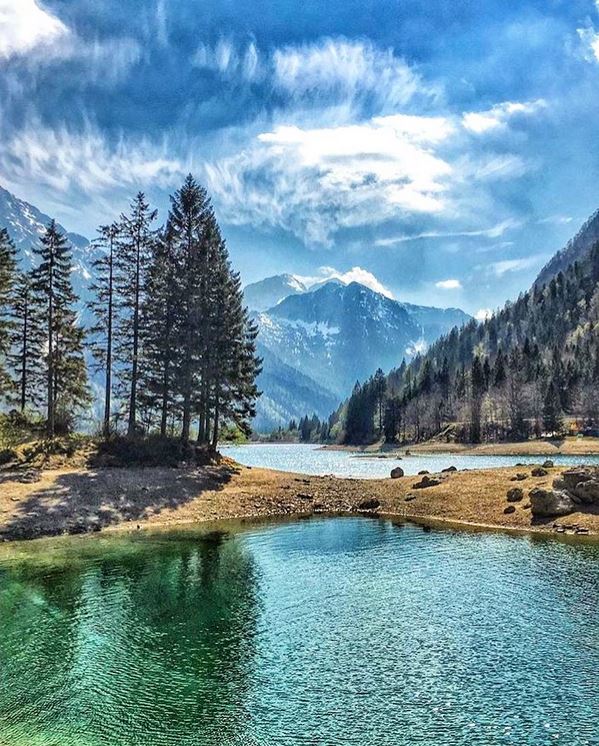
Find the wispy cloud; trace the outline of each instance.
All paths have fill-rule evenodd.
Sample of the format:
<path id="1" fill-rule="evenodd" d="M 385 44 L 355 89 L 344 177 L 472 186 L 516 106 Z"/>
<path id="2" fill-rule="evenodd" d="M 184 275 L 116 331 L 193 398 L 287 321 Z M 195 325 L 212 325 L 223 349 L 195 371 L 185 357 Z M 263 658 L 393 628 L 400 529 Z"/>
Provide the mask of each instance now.
<path id="1" fill-rule="evenodd" d="M 540 267 L 541 263 L 548 258 L 543 254 L 536 254 L 528 257 L 512 259 L 508 259 L 492 263 L 489 266 L 496 277 L 501 277 L 507 273 L 525 270 L 538 266 Z"/>
<path id="2" fill-rule="evenodd" d="M 132 140 L 122 137 L 111 143 L 96 129 L 89 124 L 83 131 L 72 131 L 65 127 L 51 129 L 43 126 L 41 122 L 34 121 L 11 137 L 0 141 L 0 171 L 3 175 L 3 182 L 20 193 L 26 194 L 26 184 L 35 183 L 38 190 L 46 191 L 53 203 L 67 206 L 75 200 L 81 202 L 81 194 L 92 195 L 99 201 L 108 196 L 119 197 L 119 191 L 126 189 L 129 193 L 153 185 L 169 189 L 179 183 L 186 173 L 193 168 L 193 162 L 176 158 L 167 138 L 159 144 L 146 140 Z"/>
<path id="3" fill-rule="evenodd" d="M 447 280 L 442 280 L 435 283 L 435 287 L 441 289 L 448 290 L 461 289 L 462 287 L 460 280 L 456 279 L 445 279 Z"/>
<path id="4" fill-rule="evenodd" d="M 522 225 L 521 221 L 511 218 L 509 218 L 487 228 L 455 231 L 427 231 L 409 235 L 403 235 L 378 239 L 374 242 L 376 246 L 385 247 L 391 246 L 402 243 L 427 239 L 443 239 L 465 237 L 475 237 L 496 238 L 500 237 L 508 230 L 520 227 Z"/>

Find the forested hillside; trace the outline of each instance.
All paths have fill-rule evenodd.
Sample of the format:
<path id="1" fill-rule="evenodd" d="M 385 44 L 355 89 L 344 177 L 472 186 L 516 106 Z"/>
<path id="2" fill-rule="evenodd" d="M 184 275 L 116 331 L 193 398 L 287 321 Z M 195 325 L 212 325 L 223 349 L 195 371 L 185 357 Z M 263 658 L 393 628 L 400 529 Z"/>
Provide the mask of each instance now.
<path id="1" fill-rule="evenodd" d="M 564 415 L 576 416 L 582 423 L 596 424 L 599 416 L 599 243 L 591 249 L 543 285 L 539 283 L 484 322 L 471 321 L 460 330 L 456 329 L 433 344 L 427 353 L 393 371 L 386 377 L 379 373 L 361 385 L 357 384 L 348 402 L 333 420 L 340 417 L 339 438 L 349 443 L 369 442 L 384 435 L 387 441 L 420 441 L 447 431 L 446 436 L 473 442 L 505 439 L 518 440 L 536 434 L 560 432 Z"/>

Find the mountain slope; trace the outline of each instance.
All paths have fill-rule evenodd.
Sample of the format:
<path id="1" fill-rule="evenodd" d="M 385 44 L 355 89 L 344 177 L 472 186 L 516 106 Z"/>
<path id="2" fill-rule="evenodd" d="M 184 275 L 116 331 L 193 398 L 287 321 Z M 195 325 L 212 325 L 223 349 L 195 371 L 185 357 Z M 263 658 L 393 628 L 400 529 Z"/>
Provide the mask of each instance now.
<path id="1" fill-rule="evenodd" d="M 36 207 L 16 197 L 5 189 L 0 186 L 0 227 L 6 227 L 16 246 L 19 263 L 23 269 L 30 269 L 35 263 L 35 257 L 31 249 L 39 244 L 39 238 L 44 232 L 51 218 Z M 87 297 L 93 257 L 93 249 L 88 239 L 78 234 L 69 232 L 59 225 L 59 229 L 65 234 L 73 248 L 73 282 L 75 290 L 83 299 Z"/>
<path id="2" fill-rule="evenodd" d="M 282 362 L 276 355 L 263 345 L 258 342 L 257 351 L 263 361 L 263 370 L 257 379 L 258 388 L 262 393 L 257 404 L 257 414 L 252 426 L 259 432 L 269 431 L 280 425 L 285 426 L 300 413 L 315 413 L 323 419 L 338 406 L 339 400 L 333 393 L 322 387 L 309 377 Z"/>
<path id="3" fill-rule="evenodd" d="M 584 258 L 595 244 L 599 241 L 599 210 L 597 210 L 587 219 L 578 232 L 566 245 L 562 250 L 558 251 L 546 265 L 541 270 L 535 282 L 538 286 L 546 283 L 560 272 L 565 270 L 569 265 L 576 261 Z"/>
<path id="4" fill-rule="evenodd" d="M 282 274 L 266 278 L 258 282 L 247 285 L 244 289 L 244 295 L 245 301 L 249 309 L 253 311 L 263 311 L 276 305 L 288 296 L 306 292 L 307 288 L 303 283 L 294 276 L 289 274 Z"/>
<path id="5" fill-rule="evenodd" d="M 267 311 L 255 314 L 259 329 L 259 343 L 289 369 L 299 371 L 321 391 L 340 402 L 352 388 L 357 379 L 365 379 L 377 366 L 387 371 L 425 348 L 441 334 L 468 321 L 470 317 L 458 309 L 437 309 L 405 304 L 388 298 L 358 283 L 329 282 L 305 293 L 289 296 Z M 271 360 L 267 357 L 264 364 L 263 396 L 277 403 L 283 397 L 285 411 L 297 417 L 314 412 L 320 416 L 330 413 L 331 409 L 323 411 L 316 408 L 302 409 L 303 402 L 294 402 L 293 386 L 278 387 L 276 392 L 270 390 Z M 276 422 L 268 420 L 271 426 Z"/>
<path id="6" fill-rule="evenodd" d="M 528 291 L 483 322 L 472 321 L 438 340 L 426 354 L 414 360 L 410 365 L 391 372 L 387 378 L 385 437 L 421 440 L 443 433 L 443 437 L 475 442 L 490 440 L 521 440 L 533 435 L 562 433 L 564 416 L 575 418 L 578 423 L 596 427 L 599 421 L 599 242 L 588 246 L 597 227 L 596 213 L 586 224 L 586 228 L 569 245 L 569 255 L 573 262 L 562 268 L 566 253 L 557 255 L 545 284 L 538 282 Z M 345 442 L 367 442 L 379 436 L 374 411 L 374 382 L 354 392 L 348 401 L 343 429 Z"/>

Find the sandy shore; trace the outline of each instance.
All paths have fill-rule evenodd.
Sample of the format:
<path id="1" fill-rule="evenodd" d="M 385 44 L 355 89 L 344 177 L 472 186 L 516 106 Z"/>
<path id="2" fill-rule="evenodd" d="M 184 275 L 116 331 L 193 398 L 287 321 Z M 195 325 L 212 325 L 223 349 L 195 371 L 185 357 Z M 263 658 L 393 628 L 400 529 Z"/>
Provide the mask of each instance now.
<path id="1" fill-rule="evenodd" d="M 443 474 L 439 485 L 420 489 L 413 488 L 421 477 L 405 477 L 398 479 L 365 480 L 307 476 L 248 467 L 227 462 L 218 466 L 188 469 L 144 468 L 55 469 L 3 472 L 0 476 L 0 538 L 4 540 L 27 539 L 51 535 L 127 528 L 169 526 L 227 519 L 256 518 L 314 514 L 376 513 L 410 519 L 519 531 L 531 531 L 547 534 L 556 533 L 555 525 L 584 527 L 593 535 L 599 536 L 599 513 L 576 513 L 560 519 L 533 520 L 527 498 L 528 491 L 536 486 L 549 485 L 560 469 L 553 467 L 545 477 L 531 477 L 531 467 L 468 471 Z M 506 491 L 516 484 L 524 489 L 525 499 L 515 504 L 515 512 L 506 514 Z M 523 481 L 512 481 L 518 471 L 527 475 Z"/>
<path id="2" fill-rule="evenodd" d="M 513 456 L 536 456 L 549 457 L 557 455 L 585 456 L 594 455 L 599 455 L 599 438 L 584 438 L 569 437 L 557 440 L 533 440 L 511 443 L 493 443 L 476 445 L 437 441 L 429 441 L 407 447 L 397 447 L 378 443 L 367 446 L 351 446 L 327 445 L 322 447 L 327 450 L 343 450 L 347 451 L 374 454 L 389 457 L 396 455 L 403 456 L 408 450 L 412 455 L 423 454 L 455 454 L 473 456 L 479 455 L 484 456 L 496 455 Z"/>

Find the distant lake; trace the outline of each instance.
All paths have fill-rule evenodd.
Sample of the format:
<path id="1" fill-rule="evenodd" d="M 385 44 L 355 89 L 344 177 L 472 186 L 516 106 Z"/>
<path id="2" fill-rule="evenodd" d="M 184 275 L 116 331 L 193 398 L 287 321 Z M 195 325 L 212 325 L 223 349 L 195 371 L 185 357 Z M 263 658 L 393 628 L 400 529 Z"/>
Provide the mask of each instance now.
<path id="1" fill-rule="evenodd" d="M 541 463 L 549 456 L 473 456 L 452 454 L 416 455 L 399 459 L 377 458 L 376 454 L 367 454 L 342 450 L 326 450 L 319 445 L 305 444 L 249 444 L 240 446 L 221 447 L 223 453 L 246 465 L 316 475 L 331 474 L 342 477 L 367 478 L 388 477 L 393 466 L 400 466 L 408 476 L 425 469 L 433 473 L 452 465 L 459 469 L 481 469 L 505 466 L 512 466 L 517 463 Z M 582 463 L 599 464 L 599 456 L 577 456 L 551 455 L 553 462 L 564 466 Z"/>
<path id="2" fill-rule="evenodd" d="M 384 746 L 538 746 L 555 743 L 580 746 L 599 743 L 599 547 L 493 534 L 438 531 L 367 518 L 313 519 L 207 533 L 196 531 L 52 539 L 0 547 L 0 743 L 6 746 Z"/>

